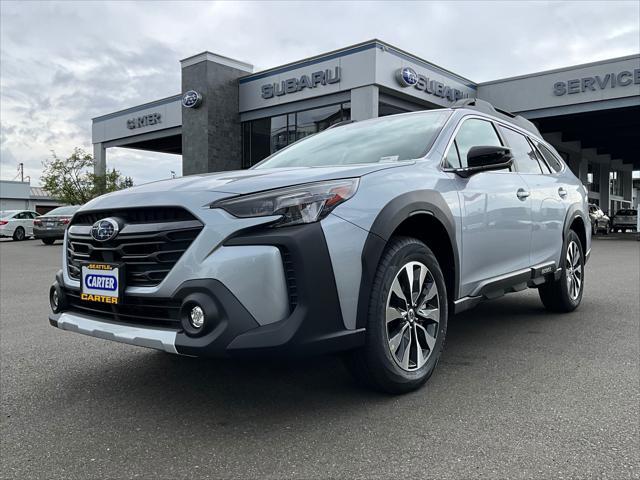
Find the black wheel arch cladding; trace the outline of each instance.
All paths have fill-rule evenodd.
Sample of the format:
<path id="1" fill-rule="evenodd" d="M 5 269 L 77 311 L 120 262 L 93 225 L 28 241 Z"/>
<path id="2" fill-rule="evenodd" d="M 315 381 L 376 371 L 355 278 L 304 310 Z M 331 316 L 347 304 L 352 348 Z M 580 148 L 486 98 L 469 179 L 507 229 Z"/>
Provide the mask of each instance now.
<path id="1" fill-rule="evenodd" d="M 453 253 L 454 269 L 453 292 L 449 292 L 452 300 L 458 297 L 459 279 L 459 258 L 457 246 L 455 222 L 453 214 L 447 203 L 440 193 L 432 190 L 419 190 L 403 194 L 395 198 L 382 209 L 373 223 L 363 249 L 362 256 L 362 275 L 358 300 L 358 308 L 356 328 L 362 328 L 366 327 L 370 291 L 373 283 L 376 270 L 388 241 L 403 222 L 412 216 L 418 214 L 427 214 L 432 216 L 445 228 Z"/>

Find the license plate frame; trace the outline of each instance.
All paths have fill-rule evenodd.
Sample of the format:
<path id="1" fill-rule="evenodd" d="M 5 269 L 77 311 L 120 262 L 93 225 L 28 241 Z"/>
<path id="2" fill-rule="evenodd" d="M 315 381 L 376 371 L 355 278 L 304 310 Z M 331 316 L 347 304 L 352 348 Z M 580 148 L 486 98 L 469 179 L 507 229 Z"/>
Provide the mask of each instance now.
<path id="1" fill-rule="evenodd" d="M 81 273 L 80 278 L 81 287 L 80 296 L 82 301 L 97 303 L 114 304 L 121 304 L 125 288 L 125 263 L 93 262 L 83 262 L 81 265 Z"/>

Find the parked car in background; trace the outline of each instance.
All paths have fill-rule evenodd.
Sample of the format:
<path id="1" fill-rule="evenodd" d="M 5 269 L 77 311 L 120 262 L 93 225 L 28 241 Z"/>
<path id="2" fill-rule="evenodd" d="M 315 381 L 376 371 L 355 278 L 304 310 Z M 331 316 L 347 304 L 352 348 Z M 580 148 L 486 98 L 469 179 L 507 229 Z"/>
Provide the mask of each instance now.
<path id="1" fill-rule="evenodd" d="M 51 245 L 57 240 L 62 240 L 64 237 L 64 232 L 73 215 L 81 206 L 64 206 L 56 208 L 34 220 L 33 231 L 35 239 L 41 239 L 44 244 Z"/>
<path id="2" fill-rule="evenodd" d="M 592 233 L 596 234 L 600 231 L 608 235 L 610 228 L 610 218 L 602 211 L 598 205 L 594 204 L 589 204 L 589 217 L 591 222 L 592 228 Z"/>
<path id="3" fill-rule="evenodd" d="M 637 231 L 638 211 L 634 209 L 621 209 L 617 211 L 612 220 L 612 229 L 615 233 L 616 231 L 623 232 L 628 229 L 632 230 Z"/>
<path id="4" fill-rule="evenodd" d="M 16 241 L 20 241 L 33 235 L 33 225 L 34 219 L 38 216 L 37 212 L 26 210 L 4 210 L 0 212 L 0 237 L 10 237 Z"/>

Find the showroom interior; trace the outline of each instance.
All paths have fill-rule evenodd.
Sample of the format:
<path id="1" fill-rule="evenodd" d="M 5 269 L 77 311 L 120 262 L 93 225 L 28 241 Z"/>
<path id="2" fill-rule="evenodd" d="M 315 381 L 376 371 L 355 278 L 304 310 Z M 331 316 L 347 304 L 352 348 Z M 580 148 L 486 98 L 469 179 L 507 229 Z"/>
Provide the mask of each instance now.
<path id="1" fill-rule="evenodd" d="M 546 140 L 558 150 L 572 170 L 588 188 L 590 201 L 599 205 L 606 213 L 637 205 L 637 191 L 633 185 L 632 171 L 640 169 L 640 54 L 486 82 L 477 83 L 379 40 L 372 40 L 255 73 L 251 64 L 205 51 L 180 61 L 182 91 L 173 96 L 102 115 L 92 120 L 92 137 L 97 173 L 105 172 L 110 147 L 120 147 L 182 155 L 182 175 L 247 168 L 293 142 L 345 120 L 358 121 L 402 112 L 445 107 L 462 98 L 479 98 L 490 102 L 497 108 L 521 115 L 535 123 Z"/>

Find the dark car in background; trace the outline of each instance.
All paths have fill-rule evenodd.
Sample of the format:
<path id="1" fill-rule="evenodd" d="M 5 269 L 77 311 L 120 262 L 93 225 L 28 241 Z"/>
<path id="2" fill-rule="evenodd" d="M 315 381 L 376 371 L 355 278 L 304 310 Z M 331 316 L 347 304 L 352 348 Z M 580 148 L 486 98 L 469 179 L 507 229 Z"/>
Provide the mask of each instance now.
<path id="1" fill-rule="evenodd" d="M 610 218 L 602 211 L 598 205 L 594 204 L 589 204 L 589 216 L 592 226 L 592 233 L 595 234 L 602 232 L 608 235 L 610 228 Z"/>
<path id="2" fill-rule="evenodd" d="M 64 232 L 70 221 L 73 215 L 81 206 L 64 206 L 56 208 L 34 220 L 33 227 L 33 234 L 35 239 L 41 239 L 44 244 L 51 245 L 57 240 L 62 240 L 64 237 Z"/>
<path id="3" fill-rule="evenodd" d="M 612 229 L 615 233 L 616 231 L 623 232 L 627 230 L 637 230 L 638 215 L 638 211 L 634 209 L 620 209 L 615 214 L 612 219 Z"/>

